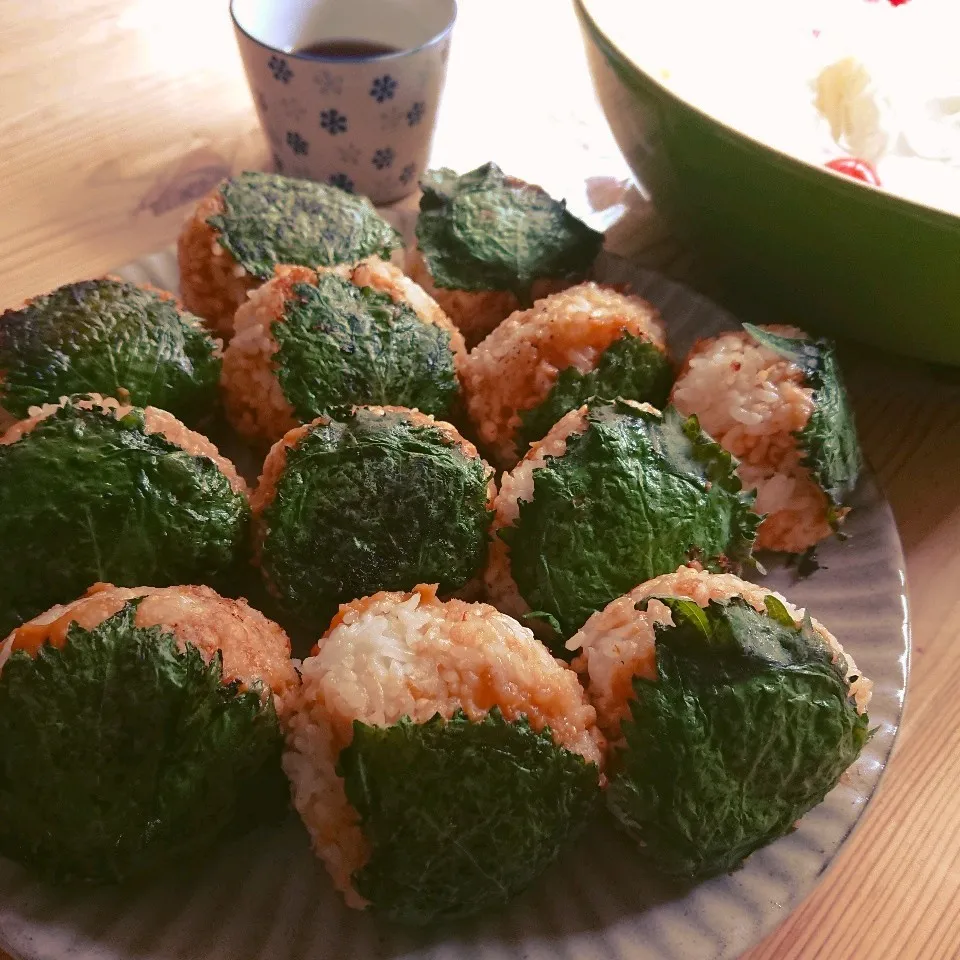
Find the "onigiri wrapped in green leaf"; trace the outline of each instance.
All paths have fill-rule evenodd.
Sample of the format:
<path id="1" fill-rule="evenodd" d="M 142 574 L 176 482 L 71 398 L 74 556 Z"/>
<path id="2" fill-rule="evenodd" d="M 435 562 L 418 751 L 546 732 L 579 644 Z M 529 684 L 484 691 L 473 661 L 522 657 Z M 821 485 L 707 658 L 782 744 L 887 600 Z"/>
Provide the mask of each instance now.
<path id="1" fill-rule="evenodd" d="M 863 465 L 851 402 L 848 398 L 834 344 L 827 338 L 812 338 L 799 328 L 777 325 L 759 327 L 745 323 L 743 331 L 731 331 L 696 342 L 673 389 L 672 402 L 685 413 L 697 415 L 704 429 L 739 460 L 738 473 L 745 488 L 756 491 L 755 510 L 765 516 L 758 533 L 757 548 L 797 553 L 808 551 L 842 527 Z"/>
<path id="2" fill-rule="evenodd" d="M 226 600 L 207 587 L 119 588 L 100 583 L 79 600 L 52 609 L 18 628 L 0 646 L 0 851 L 55 881 L 117 882 L 146 875 L 197 856 L 222 837 L 259 821 L 278 818 L 287 807 L 287 786 L 280 767 L 282 739 L 273 698 L 298 683 L 285 633 L 243 601 Z"/>
<path id="3" fill-rule="evenodd" d="M 287 738 L 283 764 L 292 784 L 294 804 L 309 831 L 314 848 L 349 905 L 402 923 L 421 924 L 463 917 L 502 904 L 533 881 L 582 828 L 598 802 L 602 739 L 575 673 L 554 659 L 528 629 L 488 605 L 454 600 L 440 602 L 433 586 L 420 585 L 410 593 L 382 593 L 344 605 L 301 669 L 303 684 L 282 699 L 281 717 Z"/>
<path id="4" fill-rule="evenodd" d="M 602 246 L 603 236 L 569 213 L 563 200 L 556 200 L 540 187 L 507 175 L 494 163 L 488 163 L 460 176 L 447 167 L 428 171 L 421 181 L 422 196 L 416 230 L 418 247 L 408 259 L 408 271 L 437 301 L 463 333 L 470 347 L 481 341 L 508 315 L 587 277 Z"/>
<path id="5" fill-rule="evenodd" d="M 446 595 L 479 578 L 486 560 L 495 489 L 492 470 L 453 426 L 418 412 L 398 407 L 358 407 L 336 419 L 325 417 L 291 431 L 271 449 L 252 500 L 256 529 L 256 554 L 267 586 L 294 627 L 317 634 L 327 624 L 339 604 L 381 589 L 406 590 L 421 582 L 436 582 Z"/>
<path id="6" fill-rule="evenodd" d="M 661 407 L 668 396 L 673 374 L 662 320 L 651 303 L 613 287 L 586 282 L 538 300 L 531 309 L 512 314 L 470 352 L 463 373 L 467 409 L 479 440 L 496 464 L 508 469 L 514 466 L 532 442 L 541 439 L 562 416 L 592 397 L 627 398 Z"/>
<path id="7" fill-rule="evenodd" d="M 141 409 L 93 395 L 38 409 L 35 416 L 15 424 L 0 440 L 0 632 L 4 633 L 55 603 L 66 602 L 99 580 L 126 586 L 145 584 L 162 586 L 186 582 L 217 584 L 236 570 L 246 554 L 249 514 L 246 486 L 234 467 L 207 438 L 188 429 L 169 413 L 152 407 Z"/>
<path id="8" fill-rule="evenodd" d="M 742 492 L 732 458 L 700 430 L 695 418 L 685 419 L 672 407 L 661 413 L 649 405 L 624 400 L 591 402 L 565 415 L 510 473 L 503 476 L 496 504 L 495 536 L 485 579 L 489 597 L 501 609 L 533 625 L 536 632 L 560 655 L 565 641 L 595 612 L 636 584 L 693 560 L 714 571 L 738 568 L 748 561 L 760 518 L 751 511 L 752 497 Z"/>
<path id="9" fill-rule="evenodd" d="M 869 736 L 868 707 L 872 685 L 825 627 L 772 591 L 731 576 L 681 566 L 676 572 L 645 582 L 592 616 L 566 646 L 580 653 L 573 666 L 581 672 L 600 724 L 610 743 L 608 805 L 618 820 L 638 842 L 641 854 L 665 873 L 692 879 L 731 870 L 753 851 L 792 830 L 799 819 L 822 800 L 857 757 Z"/>
<path id="10" fill-rule="evenodd" d="M 28 415 L 30 407 L 59 401 L 63 396 L 93 392 L 122 399 L 129 404 L 160 407 L 193 424 L 211 416 L 216 402 L 221 363 L 221 344 L 207 333 L 199 318 L 182 310 L 172 294 L 109 277 L 68 284 L 0 315 L 0 429 Z"/>
<path id="11" fill-rule="evenodd" d="M 463 338 L 436 303 L 396 267 L 373 256 L 357 263 L 333 268 L 279 267 L 271 280 L 255 291 L 235 316 L 235 334 L 224 356 L 222 384 L 227 417 L 238 432 L 251 442 L 265 446 L 276 441 L 297 424 L 359 404 L 407 406 L 441 418 L 449 418 L 460 408 L 459 369 L 465 357 Z"/>

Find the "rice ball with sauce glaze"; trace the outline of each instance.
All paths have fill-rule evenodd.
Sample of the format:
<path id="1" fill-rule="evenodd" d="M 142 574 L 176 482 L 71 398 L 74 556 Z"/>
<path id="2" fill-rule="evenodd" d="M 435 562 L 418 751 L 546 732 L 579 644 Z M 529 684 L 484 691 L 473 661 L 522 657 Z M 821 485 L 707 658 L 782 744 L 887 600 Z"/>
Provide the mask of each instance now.
<path id="1" fill-rule="evenodd" d="M 697 414 L 702 428 L 741 461 L 737 470 L 745 488 L 756 490 L 755 510 L 765 516 L 758 535 L 758 548 L 800 553 L 812 547 L 838 529 L 849 510 L 849 504 L 862 464 L 854 421 L 831 341 L 811 339 L 799 328 L 776 325 L 761 327 L 745 325 L 746 329 L 699 341 L 692 349 L 672 391 L 672 401 L 684 414 Z"/>
<path id="2" fill-rule="evenodd" d="M 298 684 L 285 632 L 243 601 L 225 599 L 207 587 L 123 588 L 99 583 L 78 600 L 51 609 L 14 630 L 0 646 L 0 850 L 55 881 L 117 882 L 149 874 L 203 853 L 220 838 L 255 823 L 282 816 L 288 794 L 280 765 L 282 739 L 274 698 Z"/>
<path id="3" fill-rule="evenodd" d="M 693 560 L 713 570 L 737 569 L 749 560 L 759 518 L 751 511 L 752 497 L 742 492 L 730 456 L 671 406 L 662 414 L 649 405 L 626 401 L 593 401 L 565 415 L 543 439 L 534 443 L 515 469 L 503 475 L 495 506 L 494 537 L 485 578 L 488 599 L 505 612 L 527 622 L 560 655 L 564 642 L 595 612 L 637 583 Z"/>
<path id="4" fill-rule="evenodd" d="M 275 267 L 282 264 L 316 267 L 356 261 L 374 255 L 387 257 L 402 244 L 400 236 L 376 211 L 369 201 L 329 185 L 262 172 L 246 172 L 222 182 L 200 202 L 178 237 L 178 258 L 183 299 L 188 309 L 204 318 L 212 329 L 228 339 L 232 334 L 234 315 L 251 291 L 273 276 Z"/>
<path id="5" fill-rule="evenodd" d="M 555 201 L 541 188 L 504 174 L 496 164 L 488 163 L 461 176 L 447 168 L 428 171 L 420 182 L 422 193 L 416 231 L 418 246 L 407 258 L 407 270 L 443 306 L 471 346 L 482 340 L 509 314 L 588 276 L 604 238 L 568 212 L 564 201 Z"/>
<path id="6" fill-rule="evenodd" d="M 56 402 L 63 396 L 90 392 L 119 397 L 138 406 L 153 405 L 193 423 L 210 417 L 216 404 L 223 345 L 207 333 L 199 318 L 183 310 L 173 295 L 146 285 L 141 287 L 112 276 L 67 284 L 0 314 L 0 429 L 28 416 L 31 406 Z"/>
<path id="7" fill-rule="evenodd" d="M 353 404 L 386 404 L 410 406 L 441 417 L 450 416 L 459 405 L 459 369 L 466 355 L 462 337 L 435 302 L 394 266 L 374 256 L 358 263 L 325 269 L 283 266 L 237 311 L 234 336 L 225 353 L 222 380 L 225 408 L 230 422 L 248 441 L 273 443 L 296 424 Z"/>
<path id="8" fill-rule="evenodd" d="M 541 439 L 562 416 L 592 397 L 627 398 L 662 407 L 672 384 L 672 369 L 666 350 L 663 323 L 654 307 L 639 297 L 626 294 L 588 281 L 537 301 L 530 309 L 512 314 L 470 353 L 463 375 L 468 411 L 479 440 L 491 450 L 493 459 L 504 468 L 515 464 L 532 441 Z"/>
<path id="9" fill-rule="evenodd" d="M 281 715 L 287 737 L 283 766 L 293 786 L 293 801 L 309 832 L 314 848 L 349 905 L 405 923 L 419 924 L 462 917 L 500 904 L 531 883 L 584 824 L 597 799 L 603 741 L 574 672 L 553 658 L 528 629 L 488 605 L 438 600 L 434 587 L 420 585 L 410 593 L 381 593 L 344 605 L 301 670 L 303 684 L 282 700 Z"/>
<path id="10" fill-rule="evenodd" d="M 733 869 L 752 851 L 792 830 L 797 820 L 823 799 L 858 755 L 870 732 L 867 712 L 872 686 L 830 632 L 780 595 L 729 574 L 715 574 L 685 566 L 642 584 L 593 615 L 566 646 L 579 654 L 573 665 L 581 674 L 601 727 L 610 742 L 608 805 L 623 827 L 638 841 L 641 853 L 662 871 L 686 877 L 704 876 Z"/>
<path id="11" fill-rule="evenodd" d="M 190 430 L 165 410 L 124 406 L 114 399 L 91 396 L 33 409 L 31 417 L 12 426 L 0 440 L 0 629 L 7 631 L 55 603 L 68 601 L 96 581 L 107 578 L 123 586 L 144 583 L 161 586 L 183 582 L 218 583 L 235 571 L 246 554 L 249 514 L 246 485 L 233 466 L 207 438 Z"/>
<path id="12" fill-rule="evenodd" d="M 252 500 L 256 534 L 256 555 L 267 587 L 293 625 L 315 636 L 327 624 L 340 603 L 384 589 L 408 589 L 430 578 L 446 594 L 466 588 L 481 575 L 487 554 L 495 487 L 492 470 L 454 427 L 419 412 L 399 407 L 358 407 L 337 419 L 323 417 L 290 432 L 271 449 Z"/>

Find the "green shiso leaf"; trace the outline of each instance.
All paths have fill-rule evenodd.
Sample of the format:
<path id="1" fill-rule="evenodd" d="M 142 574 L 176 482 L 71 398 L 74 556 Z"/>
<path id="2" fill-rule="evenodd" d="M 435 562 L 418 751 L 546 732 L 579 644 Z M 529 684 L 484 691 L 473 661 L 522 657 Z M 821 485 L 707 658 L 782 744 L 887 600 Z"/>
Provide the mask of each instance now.
<path id="1" fill-rule="evenodd" d="M 423 193 L 416 230 L 418 243 L 436 286 L 467 290 L 510 290 L 524 303 L 529 302 L 533 281 L 543 278 L 584 279 L 603 245 L 603 236 L 569 213 L 564 202 L 553 200 L 543 189 L 506 176 L 494 163 L 488 163 L 460 177 L 447 167 L 427 172 L 420 183 Z"/>
<path id="2" fill-rule="evenodd" d="M 794 363 L 804 371 L 807 386 L 813 390 L 814 409 L 807 424 L 797 435 L 798 446 L 804 453 L 803 463 L 826 494 L 835 511 L 847 503 L 855 488 L 862 466 L 862 458 L 852 409 L 847 396 L 833 342 L 824 338 L 815 340 L 783 337 L 750 324 L 743 325 L 755 340 Z"/>
<path id="3" fill-rule="evenodd" d="M 348 799 L 359 814 L 362 829 L 372 848 L 369 862 L 353 876 L 356 890 L 370 901 L 376 913 L 408 925 L 455 919 L 501 904 L 531 883 L 584 826 L 599 796 L 597 767 L 576 754 L 554 744 L 548 729 L 537 734 L 524 718 L 508 723 L 496 707 L 480 722 L 470 722 L 460 710 L 447 722 L 437 715 L 422 725 L 405 718 L 385 729 L 355 722 L 352 743 L 341 752 L 338 769 Z"/>
<path id="4" fill-rule="evenodd" d="M 301 421 L 308 422 L 320 415 L 358 404 L 400 405 L 445 418 L 454 413 L 460 393 L 448 330 L 421 320 L 412 308 L 368 287 L 359 288 L 336 274 L 321 274 L 316 284 L 296 284 L 293 288 L 294 299 L 287 302 L 283 319 L 272 324 L 272 333 L 279 346 L 274 358 L 275 372 L 285 396 Z"/>
<path id="5" fill-rule="evenodd" d="M 374 255 L 388 258 L 393 250 L 403 245 L 396 230 L 379 216 L 370 201 L 327 185 L 262 172 L 245 172 L 223 184 L 221 191 L 225 211 L 206 222 L 218 232 L 217 240 L 247 272 L 260 279 L 269 279 L 278 263 L 312 267 L 350 262 Z"/>
<path id="6" fill-rule="evenodd" d="M 845 664 L 831 662 L 830 650 L 807 619 L 798 629 L 775 598 L 772 616 L 760 613 L 738 598 L 693 612 L 690 601 L 659 598 L 670 607 L 675 625 L 656 627 L 657 681 L 635 678 L 630 720 L 623 723 L 625 746 L 616 753 L 607 803 L 620 822 L 639 842 L 642 854 L 665 873 L 696 878 L 732 869 L 754 850 L 791 831 L 797 820 L 822 800 L 857 757 L 869 736 L 867 715 L 858 715 L 844 679 Z"/>
<path id="7" fill-rule="evenodd" d="M 263 514 L 265 529 L 261 563 L 265 575 L 287 612 L 302 628 L 322 632 L 340 603 L 382 590 L 410 590 L 419 583 L 439 583 L 441 592 L 454 591 L 478 573 L 485 563 L 491 514 L 487 504 L 488 470 L 479 458 L 468 458 L 438 427 L 413 425 L 403 413 L 379 416 L 361 408 L 339 420 L 315 425 L 287 454 L 286 466 L 277 484 L 275 497 Z"/>
<path id="8" fill-rule="evenodd" d="M 135 410 L 120 421 L 98 410 L 84 410 L 69 404 L 41 422 L 17 442 L 0 447 L 0 635 L 56 603 L 70 602 L 99 580 L 127 586 L 196 583 L 219 584 L 245 554 L 249 511 L 246 498 L 233 489 L 212 460 L 187 453 L 161 436 L 144 432 L 142 411 Z"/>
<path id="9" fill-rule="evenodd" d="M 216 401 L 221 362 L 215 354 L 215 344 L 194 316 L 179 311 L 175 303 L 127 282 L 102 279 L 69 284 L 38 298 L 18 310 L 8 310 L 0 316 L 0 405 L 20 420 L 28 415 L 28 408 L 78 393 L 97 392 L 143 406 L 155 405 L 193 423 L 212 413 Z"/>
<path id="10" fill-rule="evenodd" d="M 516 439 L 517 449 L 522 452 L 533 442 L 542 438 L 563 415 L 593 397 L 611 400 L 620 397 L 648 403 L 659 409 L 665 405 L 673 382 L 673 370 L 667 354 L 649 341 L 627 334 L 611 344 L 602 354 L 593 370 L 585 373 L 572 366 L 561 371 L 547 396 L 539 405 L 519 413 L 522 424 L 517 431 Z"/>
<path id="11" fill-rule="evenodd" d="M 783 603 L 771 594 L 765 598 L 765 604 L 766 612 L 769 617 L 782 625 L 792 629 L 795 625 L 793 620 Z"/>
<path id="12" fill-rule="evenodd" d="M 202 853 L 221 837 L 255 821 L 283 814 L 287 789 L 279 763 L 283 740 L 271 698 L 223 681 L 220 654 L 207 663 L 193 646 L 179 653 L 174 636 L 159 629 L 134 626 L 135 601 L 88 632 L 74 623 L 62 648 L 44 645 L 33 659 L 22 650 L 14 653 L 0 672 L 0 850 L 56 881 L 118 882 Z"/>
<path id="13" fill-rule="evenodd" d="M 592 613 L 647 579 L 676 570 L 680 564 L 695 559 L 711 570 L 735 569 L 749 559 L 760 518 L 752 512 L 753 495 L 742 492 L 731 456 L 699 429 L 695 416 L 685 420 L 674 407 L 668 407 L 662 416 L 620 402 L 590 404 L 585 432 L 568 436 L 565 455 L 549 459 L 533 472 L 534 500 L 520 502 L 518 519 L 499 533 L 509 546 L 512 576 L 529 607 L 553 615 L 561 626 L 560 634 L 551 639 L 554 652 L 563 656 L 562 640 L 574 633 Z"/>
<path id="14" fill-rule="evenodd" d="M 521 622 L 528 626 L 532 623 L 543 623 L 558 636 L 562 630 L 559 622 L 553 615 L 548 612 L 542 611 L 530 611 L 520 618 Z"/>

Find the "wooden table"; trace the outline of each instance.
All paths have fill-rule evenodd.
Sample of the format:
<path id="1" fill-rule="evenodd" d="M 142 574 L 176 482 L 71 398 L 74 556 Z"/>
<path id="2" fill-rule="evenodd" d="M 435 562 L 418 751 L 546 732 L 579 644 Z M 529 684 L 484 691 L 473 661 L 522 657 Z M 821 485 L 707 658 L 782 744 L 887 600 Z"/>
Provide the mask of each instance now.
<path id="1" fill-rule="evenodd" d="M 235 49 L 224 0 L 0 0 L 0 305 L 115 266 L 172 242 L 195 196 L 229 171 L 265 166 L 267 157 Z M 886 780 L 864 823 L 817 890 L 749 958 L 952 958 L 960 956 L 960 729 L 960 645 L 960 375 L 859 351 L 848 352 L 848 375 L 865 448 L 894 507 L 906 551 L 913 615 L 914 655 L 906 722 Z M 493 157 L 506 169 L 570 198 L 574 210 L 607 227 L 611 248 L 677 273 L 690 267 L 632 186 L 592 94 L 572 12 L 562 0 L 462 0 L 433 160 L 464 170 Z M 529 84 L 516 83 L 517 65 L 523 63 Z"/>

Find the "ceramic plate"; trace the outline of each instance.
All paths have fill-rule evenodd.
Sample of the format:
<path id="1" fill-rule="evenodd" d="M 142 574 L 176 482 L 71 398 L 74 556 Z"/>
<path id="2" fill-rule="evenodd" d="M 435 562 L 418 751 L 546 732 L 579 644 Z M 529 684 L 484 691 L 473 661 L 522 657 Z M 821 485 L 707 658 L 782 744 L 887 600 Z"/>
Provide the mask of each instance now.
<path id="1" fill-rule="evenodd" d="M 774 561 L 763 582 L 808 608 L 838 636 L 875 685 L 869 718 L 877 730 L 858 761 L 824 803 L 807 815 L 795 832 L 751 856 L 739 871 L 691 887 L 667 882 L 646 871 L 625 839 L 602 820 L 528 891 L 496 915 L 427 932 L 399 931 L 345 907 L 310 852 L 306 833 L 294 815 L 281 828 L 264 829 L 220 849 L 205 867 L 185 877 L 162 878 L 142 887 L 66 894 L 39 884 L 15 864 L 0 859 L 0 943 L 23 960 L 180 960 L 505 960 L 522 957 L 526 960 L 713 960 L 737 956 L 787 917 L 827 868 L 862 815 L 881 778 L 900 721 L 909 657 L 909 632 L 902 553 L 892 514 L 870 474 L 859 484 L 846 542 L 829 542 L 820 553 L 823 568 L 799 583 L 791 570 Z M 658 306 L 666 318 L 673 354 L 682 357 L 694 338 L 737 326 L 728 314 L 681 286 L 617 259 L 606 258 L 598 270 L 599 279 L 628 283 Z M 126 278 L 176 290 L 176 260 L 171 250 L 146 258 L 120 271 Z"/>

